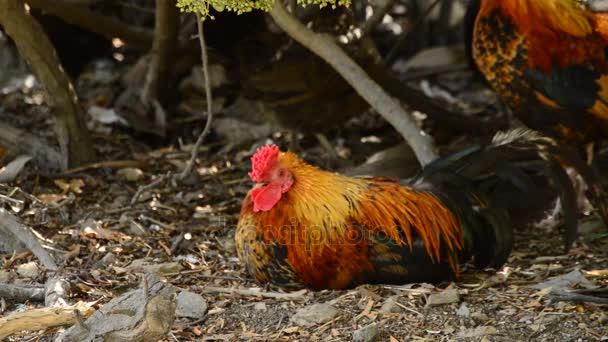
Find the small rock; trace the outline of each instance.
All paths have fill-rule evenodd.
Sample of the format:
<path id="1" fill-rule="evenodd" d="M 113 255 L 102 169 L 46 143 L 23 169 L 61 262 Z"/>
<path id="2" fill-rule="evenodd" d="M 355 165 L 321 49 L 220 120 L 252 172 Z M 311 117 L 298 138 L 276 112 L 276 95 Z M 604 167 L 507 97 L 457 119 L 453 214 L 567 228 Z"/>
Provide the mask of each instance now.
<path id="1" fill-rule="evenodd" d="M 491 326 L 479 326 L 479 327 L 468 329 L 463 330 L 458 333 L 457 336 L 461 338 L 474 338 L 489 335 L 494 335 L 498 334 L 498 333 L 497 329 Z"/>
<path id="2" fill-rule="evenodd" d="M 401 309 L 398 304 L 397 305 L 399 296 L 392 296 L 388 298 L 387 298 L 380 308 L 380 311 L 388 313 L 395 313 L 400 311 Z"/>
<path id="3" fill-rule="evenodd" d="M 28 262 L 28 263 L 20 265 L 17 268 L 17 273 L 20 277 L 33 279 L 37 277 L 38 277 L 39 273 L 40 273 L 36 263 L 34 262 Z"/>
<path id="4" fill-rule="evenodd" d="M 376 341 L 380 335 L 380 331 L 378 328 L 377 324 L 373 323 L 366 326 L 357 330 L 353 334 L 353 342 L 369 342 Z"/>
<path id="5" fill-rule="evenodd" d="M 327 322 L 331 320 L 336 317 L 340 313 L 337 309 L 330 305 L 326 303 L 319 303 L 310 305 L 300 309 L 295 315 L 291 317 L 291 321 L 301 326 L 308 327 L 314 326 L 316 324 L 322 324 Z"/>
<path id="6" fill-rule="evenodd" d="M 437 305 L 441 305 L 455 303 L 459 302 L 459 295 L 457 290 L 453 288 L 449 288 L 439 293 L 431 294 L 428 299 L 427 305 L 432 306 Z"/>
<path id="7" fill-rule="evenodd" d="M 130 182 L 136 182 L 142 179 L 144 175 L 143 171 L 141 169 L 135 168 L 124 168 L 117 171 L 117 175 L 121 176 L 122 177 L 126 180 Z"/>
<path id="8" fill-rule="evenodd" d="M 114 263 L 116 261 L 116 257 L 113 253 L 109 252 L 108 252 L 98 261 L 94 263 L 94 267 L 97 268 L 103 268 L 109 265 Z"/>
<path id="9" fill-rule="evenodd" d="M 489 320 L 489 317 L 485 314 L 481 312 L 475 312 L 471 314 L 471 318 L 479 322 L 485 322 Z"/>
<path id="10" fill-rule="evenodd" d="M 201 295 L 188 291 L 181 291 L 177 298 L 177 306 L 176 313 L 178 317 L 184 317 L 196 319 L 201 319 L 205 314 L 207 310 L 207 303 Z"/>
<path id="11" fill-rule="evenodd" d="M 6 284 L 11 282 L 13 278 L 14 278 L 12 273 L 9 271 L 4 270 L 0 270 L 0 283 L 4 283 Z"/>
<path id="12" fill-rule="evenodd" d="M 608 323 L 608 315 L 607 315 L 603 313 L 599 316 L 598 321 L 600 322 L 598 323 L 604 324 Z M 1 276 L 1 272 L 0 274 Z"/>
<path id="13" fill-rule="evenodd" d="M 468 318 L 470 315 L 470 311 L 466 304 L 466 303 L 463 302 L 460 307 L 456 312 L 457 315 L 461 317 Z"/>
<path id="14" fill-rule="evenodd" d="M 267 309 L 265 302 L 258 302 L 254 304 L 253 309 L 259 311 L 266 311 Z"/>

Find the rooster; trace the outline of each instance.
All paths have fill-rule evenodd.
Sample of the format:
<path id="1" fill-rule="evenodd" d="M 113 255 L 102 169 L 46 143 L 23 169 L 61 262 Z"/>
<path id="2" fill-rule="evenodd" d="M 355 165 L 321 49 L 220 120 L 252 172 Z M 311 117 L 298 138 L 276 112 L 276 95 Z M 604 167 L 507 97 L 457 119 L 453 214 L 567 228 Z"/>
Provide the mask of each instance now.
<path id="1" fill-rule="evenodd" d="M 555 138 L 564 146 L 571 146 L 569 153 L 586 154 L 590 164 L 593 159 L 593 146 L 608 138 L 608 11 L 607 0 L 470 0 L 468 11 L 467 43 L 473 60 L 488 82 L 522 122 L 530 128 L 540 131 Z M 604 221 L 608 223 L 608 204 L 597 171 L 590 167 L 578 164 L 577 169 L 589 188 L 590 200 L 599 211 Z M 570 165 L 562 160 L 565 167 Z M 571 237 L 577 232 L 570 232 Z"/>
<path id="2" fill-rule="evenodd" d="M 500 267 L 508 258 L 512 245 L 512 230 L 514 225 L 523 225 L 540 218 L 558 197 L 572 201 L 573 189 L 564 170 L 551 155 L 557 147 L 552 141 L 531 131 L 516 130 L 496 135 L 489 146 L 474 146 L 431 163 L 409 183 L 390 178 L 350 177 L 322 170 L 305 162 L 291 152 L 281 152 L 275 144 L 262 147 L 251 157 L 252 169 L 248 176 L 257 184 L 244 199 L 235 236 L 237 251 L 248 272 L 258 281 L 286 288 L 343 289 L 366 283 L 383 283 L 434 282 L 459 277 L 461 264 L 472 259 L 478 267 Z M 569 212 L 566 216 L 575 219 L 576 213 Z"/>
<path id="3" fill-rule="evenodd" d="M 608 136 L 608 58 L 606 50 L 608 46 L 608 13 L 596 12 L 600 1 L 589 0 L 584 4 L 576 0 L 472 0 L 469 4 L 469 39 L 472 56 L 477 66 L 491 85 L 522 121 L 531 128 L 549 133 L 564 142 L 586 144 Z"/>

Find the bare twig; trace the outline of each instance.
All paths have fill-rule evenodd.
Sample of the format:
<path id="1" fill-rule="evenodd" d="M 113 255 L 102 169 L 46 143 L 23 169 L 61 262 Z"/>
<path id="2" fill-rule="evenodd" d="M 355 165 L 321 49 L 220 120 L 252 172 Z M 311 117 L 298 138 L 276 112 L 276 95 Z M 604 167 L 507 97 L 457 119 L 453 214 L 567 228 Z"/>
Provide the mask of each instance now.
<path id="1" fill-rule="evenodd" d="M 55 262 L 48 252 L 42 247 L 38 240 L 30 230 L 21 223 L 19 221 L 16 217 L 10 214 L 5 209 L 0 209 L 0 230 L 5 232 L 11 234 L 26 245 L 29 250 L 36 256 L 44 267 L 49 270 L 56 270 L 57 266 Z"/>
<path id="2" fill-rule="evenodd" d="M 134 195 L 131 200 L 131 205 L 135 204 L 136 203 L 143 192 L 151 189 L 159 185 L 170 177 L 170 173 L 168 173 L 162 176 L 161 176 L 157 179 L 151 183 L 140 187 L 138 189 Z"/>
<path id="3" fill-rule="evenodd" d="M 553 290 L 550 294 L 551 300 L 557 302 L 562 301 L 566 301 L 578 303 L 587 303 L 604 304 L 608 304 L 608 298 L 594 296 L 572 292 L 561 291 Z"/>
<path id="4" fill-rule="evenodd" d="M 365 22 L 361 28 L 361 37 L 364 37 L 371 33 L 382 21 L 387 12 L 394 6 L 395 0 L 382 0 L 381 3 L 374 7 L 374 11 L 371 17 Z"/>
<path id="5" fill-rule="evenodd" d="M 235 294 L 243 296 L 253 296 L 283 300 L 296 301 L 305 300 L 306 298 L 305 293 L 306 295 L 307 290 L 302 290 L 289 293 L 269 292 L 262 292 L 250 289 L 236 288 L 224 288 L 218 287 L 208 286 L 202 289 L 202 293 L 216 293 Z"/>
<path id="6" fill-rule="evenodd" d="M 437 157 L 431 138 L 419 129 L 411 116 L 403 110 L 399 102 L 390 96 L 356 63 L 338 46 L 332 37 L 325 34 L 318 34 L 311 31 L 286 10 L 281 1 L 276 1 L 270 14 L 276 23 L 295 40 L 319 56 L 333 67 L 353 88 L 373 108 L 399 132 L 412 148 L 421 164 L 425 165 Z"/>
<path id="7" fill-rule="evenodd" d="M 206 45 L 204 37 L 203 26 L 203 22 L 201 16 L 197 12 L 197 23 L 198 35 L 201 51 L 203 74 L 205 85 L 207 108 L 207 117 L 205 126 L 203 130 L 192 148 L 190 159 L 178 179 L 183 180 L 190 175 L 194 166 L 195 160 L 201 145 L 204 139 L 210 130 L 211 124 L 213 118 L 212 107 L 212 96 L 208 68 L 208 58 Z"/>
<path id="8" fill-rule="evenodd" d="M 96 169 L 105 167 L 110 168 L 125 168 L 130 167 L 139 168 L 144 166 L 145 162 L 140 160 L 109 160 L 88 164 L 83 165 L 79 167 L 69 169 L 64 171 L 61 175 L 64 176 L 84 171 L 90 169 Z"/>

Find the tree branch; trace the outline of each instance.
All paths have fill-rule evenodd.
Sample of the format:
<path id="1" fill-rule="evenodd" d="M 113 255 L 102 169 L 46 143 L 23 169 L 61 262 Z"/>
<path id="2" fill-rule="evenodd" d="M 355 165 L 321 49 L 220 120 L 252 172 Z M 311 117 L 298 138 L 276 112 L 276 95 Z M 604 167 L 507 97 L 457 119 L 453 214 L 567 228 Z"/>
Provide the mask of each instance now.
<path id="1" fill-rule="evenodd" d="M 13 39 L 20 53 L 32 68 L 33 72 L 44 87 L 47 93 L 47 100 L 53 109 L 55 121 L 55 130 L 61 150 L 68 159 L 68 165 L 75 166 L 94 160 L 94 153 L 90 137 L 87 133 L 78 99 L 70 80 L 61 67 L 56 51 L 40 24 L 27 13 L 22 0 L 1 0 L 0 5 L 0 23 L 4 28 L 9 36 Z"/>
<path id="2" fill-rule="evenodd" d="M 329 63 L 354 89 L 364 99 L 401 134 L 412 148 L 421 164 L 425 165 L 437 157 L 432 141 L 429 136 L 420 131 L 413 119 L 407 114 L 396 100 L 388 95 L 381 87 L 368 76 L 362 68 L 358 65 L 335 43 L 333 38 L 327 35 L 314 33 L 307 28 L 288 12 L 280 1 L 276 1 L 270 14 L 277 24 L 294 39 Z"/>
<path id="3" fill-rule="evenodd" d="M 128 45 L 132 45 L 144 49 L 149 49 L 153 41 L 153 33 L 148 30 L 146 30 L 131 26 L 117 19 L 105 16 L 97 13 L 83 6 L 78 5 L 62 0 L 25 0 L 31 7 L 42 10 L 46 13 L 57 17 L 69 23 L 86 29 L 101 35 L 109 39 L 118 37 Z"/>

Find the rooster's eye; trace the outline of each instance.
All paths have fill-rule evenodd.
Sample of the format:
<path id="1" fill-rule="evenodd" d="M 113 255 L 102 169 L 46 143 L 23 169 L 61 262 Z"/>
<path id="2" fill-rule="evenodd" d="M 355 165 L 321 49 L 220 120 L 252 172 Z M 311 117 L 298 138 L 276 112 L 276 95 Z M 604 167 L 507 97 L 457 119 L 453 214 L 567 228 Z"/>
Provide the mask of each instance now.
<path id="1" fill-rule="evenodd" d="M 283 177 L 284 175 L 284 171 L 283 169 L 279 169 L 278 174 L 279 177 Z"/>

